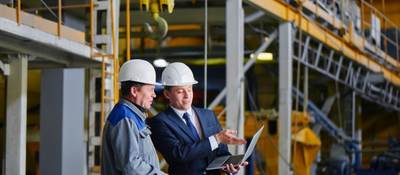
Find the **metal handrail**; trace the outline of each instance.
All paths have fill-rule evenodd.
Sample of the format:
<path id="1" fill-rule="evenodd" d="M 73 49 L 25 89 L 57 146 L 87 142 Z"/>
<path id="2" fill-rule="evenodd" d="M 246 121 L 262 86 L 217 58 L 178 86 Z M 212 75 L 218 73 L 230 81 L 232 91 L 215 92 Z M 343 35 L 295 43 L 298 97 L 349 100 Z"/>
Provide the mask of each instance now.
<path id="1" fill-rule="evenodd" d="M 16 21 L 19 26 L 22 22 L 22 11 L 31 12 L 31 11 L 42 10 L 48 10 L 57 20 L 57 31 L 56 33 L 58 37 L 61 37 L 62 35 L 62 24 L 63 26 L 62 17 L 62 11 L 63 9 L 80 8 L 90 8 L 90 4 L 82 4 L 62 5 L 62 0 L 58 0 L 57 5 L 58 6 L 50 7 L 42 0 L 41 0 L 42 4 L 46 7 L 34 8 L 29 8 L 22 10 L 21 7 L 21 0 L 17 0 L 16 6 L 13 8 L 15 8 L 16 16 Z M 57 9 L 57 14 L 56 14 L 51 10 L 53 9 Z M 90 16 L 92 17 L 93 15 L 91 14 Z"/>
<path id="2" fill-rule="evenodd" d="M 384 11 L 383 12 L 382 12 L 376 8 L 371 4 L 362 0 L 358 1 L 361 6 L 361 27 L 363 32 L 366 28 L 371 28 L 371 24 L 365 16 L 370 16 L 373 14 L 377 16 L 381 21 L 381 29 L 387 29 L 392 26 L 395 30 L 395 39 L 390 38 L 390 37 L 381 30 L 380 34 L 382 39 L 383 39 L 383 45 L 380 49 L 384 51 L 386 53 L 388 53 L 388 49 L 389 45 L 394 46 L 396 49 L 397 47 L 396 52 L 394 56 L 396 61 L 400 61 L 400 55 L 398 50 L 399 48 L 400 42 L 399 44 L 398 37 L 399 37 L 398 32 L 399 26 L 397 25 L 386 16 Z M 382 5 L 383 9 L 384 10 L 384 0 L 382 1 Z M 365 37 L 364 32 L 362 35 L 364 39 Z M 387 54 L 384 56 L 387 57 Z"/>

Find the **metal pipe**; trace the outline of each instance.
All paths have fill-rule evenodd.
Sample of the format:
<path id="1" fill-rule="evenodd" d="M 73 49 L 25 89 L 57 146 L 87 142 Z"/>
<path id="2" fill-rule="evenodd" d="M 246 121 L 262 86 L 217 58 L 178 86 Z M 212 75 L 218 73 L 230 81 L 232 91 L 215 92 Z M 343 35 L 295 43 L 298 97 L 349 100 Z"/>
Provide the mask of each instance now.
<path id="1" fill-rule="evenodd" d="M 384 5 L 385 1 L 384 0 L 380 1 L 382 2 L 382 9 L 383 23 L 383 27 L 381 27 L 381 35 L 385 36 L 383 37 L 384 39 L 383 45 L 385 54 L 384 59 L 387 60 L 388 51 L 387 48 L 387 38 L 385 34 L 385 33 L 382 32 L 382 29 L 386 29 L 387 25 L 386 27 L 386 21 L 384 17 L 385 17 L 385 3 Z"/>
<path id="2" fill-rule="evenodd" d="M 256 56 L 252 57 L 251 57 L 245 65 L 243 69 L 243 76 L 255 62 L 258 54 L 266 49 L 277 37 L 277 35 L 278 33 L 276 29 L 269 37 L 270 38 L 266 38 L 262 44 L 256 51 L 254 55 Z M 208 107 L 208 109 L 212 109 L 218 105 L 223 99 L 226 95 L 227 94 L 227 90 L 226 85 L 223 89 L 211 103 Z M 243 81 L 243 77 L 242 76 L 240 80 Z"/>
<path id="3" fill-rule="evenodd" d="M 21 0 L 17 0 L 17 4 L 16 15 L 16 19 L 19 26 L 20 23 L 20 18 L 21 4 Z"/>
<path id="4" fill-rule="evenodd" d="M 395 31 L 396 41 L 396 46 L 397 50 L 396 48 L 396 54 L 397 58 L 395 58 L 399 61 L 400 60 L 400 56 L 399 51 L 400 53 L 399 49 L 400 51 L 399 44 L 400 44 L 399 41 L 399 34 L 398 33 L 399 29 L 398 28 L 394 29 L 397 31 Z"/>
<path id="5" fill-rule="evenodd" d="M 94 0 L 90 0 L 90 39 L 91 55 L 92 60 L 93 58 L 94 42 L 94 12 L 93 14 L 94 8 Z"/>
<path id="6" fill-rule="evenodd" d="M 61 29 L 62 15 L 61 17 L 62 13 L 61 15 L 62 11 L 61 8 L 62 4 L 62 0 L 58 0 L 58 18 L 57 29 L 57 33 L 58 37 L 61 37 Z"/>
<path id="7" fill-rule="evenodd" d="M 244 20 L 245 23 L 250 23 L 257 20 L 261 17 L 265 15 L 265 12 L 264 12 L 260 10 L 258 11 L 246 16 Z"/>
<path id="8" fill-rule="evenodd" d="M 127 58 L 125 59 L 130 60 L 131 56 L 131 52 L 130 39 L 131 26 L 130 25 L 130 0 L 126 0 L 126 50 Z"/>
<path id="9" fill-rule="evenodd" d="M 73 9 L 86 8 L 90 8 L 91 4 L 91 3 L 87 4 L 75 4 L 65 5 L 60 8 L 64 9 Z M 37 7 L 22 9 L 25 11 L 29 12 L 40 11 L 52 9 L 52 10 L 57 9 L 58 9 L 58 6 L 52 6 L 47 8 L 45 7 Z"/>
<path id="10" fill-rule="evenodd" d="M 207 96 L 208 78 L 208 0 L 205 0 L 205 7 L 204 24 L 204 93 L 204 103 L 203 105 L 205 109 L 207 106 Z"/>
<path id="11" fill-rule="evenodd" d="M 116 45 L 115 30 L 114 11 L 115 13 L 114 6 L 114 1 L 112 0 L 110 0 L 110 4 L 111 12 L 110 10 L 111 16 L 111 20 L 112 44 L 112 53 L 113 57 L 114 75 L 113 87 L 114 93 L 114 104 L 116 104 L 117 103 L 119 99 L 118 82 L 118 72 L 119 64 L 117 52 L 115 45 Z"/>
<path id="12" fill-rule="evenodd" d="M 100 126 L 104 126 L 103 124 L 105 116 L 105 85 L 105 80 L 106 76 L 105 72 L 106 70 L 105 59 L 106 58 L 102 57 L 102 63 L 101 84 L 101 100 L 100 107 L 101 105 L 100 112 Z M 102 135 L 102 129 L 100 132 L 100 135 Z"/>

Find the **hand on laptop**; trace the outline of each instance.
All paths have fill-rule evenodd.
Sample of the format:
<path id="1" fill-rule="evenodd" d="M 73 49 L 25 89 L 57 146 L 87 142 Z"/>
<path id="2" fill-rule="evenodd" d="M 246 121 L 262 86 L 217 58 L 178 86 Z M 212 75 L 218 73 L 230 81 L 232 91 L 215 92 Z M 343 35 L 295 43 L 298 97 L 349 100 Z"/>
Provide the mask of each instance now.
<path id="1" fill-rule="evenodd" d="M 245 144 L 246 142 L 246 140 L 236 137 L 236 132 L 235 130 L 231 130 L 227 129 L 220 132 L 215 135 L 214 135 L 218 143 L 229 144 Z"/>
<path id="2" fill-rule="evenodd" d="M 242 168 L 240 167 L 244 167 L 248 165 L 248 162 L 247 161 L 243 162 L 243 163 L 239 165 L 228 164 L 223 168 L 223 172 L 224 171 L 228 173 L 236 173 Z"/>

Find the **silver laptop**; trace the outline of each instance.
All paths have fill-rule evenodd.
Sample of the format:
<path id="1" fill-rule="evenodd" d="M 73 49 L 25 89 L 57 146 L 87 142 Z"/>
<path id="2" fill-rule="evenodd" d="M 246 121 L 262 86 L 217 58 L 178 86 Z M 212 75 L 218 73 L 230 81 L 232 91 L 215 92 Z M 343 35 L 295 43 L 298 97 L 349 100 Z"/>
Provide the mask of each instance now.
<path id="1" fill-rule="evenodd" d="M 219 157 L 218 157 L 211 162 L 206 169 L 207 170 L 212 170 L 221 169 L 226 165 L 228 164 L 239 165 L 248 159 L 252 153 L 259 138 L 263 130 L 264 126 L 264 124 L 256 133 L 253 137 L 249 146 L 244 155 L 230 155 Z"/>

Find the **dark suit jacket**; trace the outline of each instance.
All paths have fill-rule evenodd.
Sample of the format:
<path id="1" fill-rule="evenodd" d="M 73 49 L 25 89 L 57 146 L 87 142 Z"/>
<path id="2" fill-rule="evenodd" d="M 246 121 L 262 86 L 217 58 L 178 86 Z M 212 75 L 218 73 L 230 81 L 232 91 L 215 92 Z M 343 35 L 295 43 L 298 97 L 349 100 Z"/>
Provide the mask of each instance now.
<path id="1" fill-rule="evenodd" d="M 148 120 L 152 132 L 151 137 L 155 147 L 165 158 L 169 166 L 168 174 L 182 175 L 197 174 L 204 174 L 206 168 L 210 162 L 218 156 L 226 155 L 230 155 L 227 146 L 224 144 L 219 144 L 218 148 L 211 152 L 211 146 L 208 137 L 214 135 L 222 130 L 218 120 L 213 112 L 209 110 L 192 107 L 198 118 L 201 126 L 204 138 L 201 140 L 196 142 L 187 126 L 170 106 L 167 110 L 160 113 L 156 116 Z M 212 174 L 217 172 L 207 172 L 207 174 Z"/>

